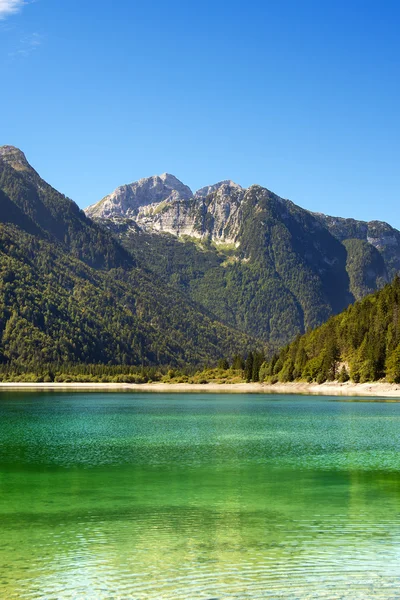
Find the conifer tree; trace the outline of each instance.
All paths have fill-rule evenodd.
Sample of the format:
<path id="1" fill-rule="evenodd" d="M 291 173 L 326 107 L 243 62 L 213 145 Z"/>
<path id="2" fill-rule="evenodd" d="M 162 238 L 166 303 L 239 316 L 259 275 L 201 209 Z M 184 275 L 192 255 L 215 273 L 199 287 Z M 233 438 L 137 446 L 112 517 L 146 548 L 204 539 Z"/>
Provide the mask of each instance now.
<path id="1" fill-rule="evenodd" d="M 246 360 L 245 367 L 245 378 L 248 383 L 252 380 L 253 375 L 254 359 L 253 352 L 250 351 Z"/>

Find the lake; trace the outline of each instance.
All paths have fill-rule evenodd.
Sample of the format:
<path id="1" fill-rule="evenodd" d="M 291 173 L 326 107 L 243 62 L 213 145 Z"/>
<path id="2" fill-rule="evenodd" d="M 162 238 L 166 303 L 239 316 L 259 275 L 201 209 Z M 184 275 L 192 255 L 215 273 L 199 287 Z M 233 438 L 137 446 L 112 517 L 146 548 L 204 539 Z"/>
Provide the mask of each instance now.
<path id="1" fill-rule="evenodd" d="M 222 394 L 38 393 L 0 393 L 0 598 L 32 599 L 194 599 L 315 598 L 400 598 L 400 404 L 324 397 Z"/>

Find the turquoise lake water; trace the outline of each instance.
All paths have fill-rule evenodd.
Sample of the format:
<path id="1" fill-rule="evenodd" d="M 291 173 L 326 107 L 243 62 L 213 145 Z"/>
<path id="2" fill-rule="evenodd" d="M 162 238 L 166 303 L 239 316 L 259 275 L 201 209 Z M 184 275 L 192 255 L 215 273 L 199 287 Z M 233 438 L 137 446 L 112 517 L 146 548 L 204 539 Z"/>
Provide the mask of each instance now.
<path id="1" fill-rule="evenodd" d="M 9 393 L 0 393 L 0 598 L 45 599 L 179 599 L 328 598 L 400 598 L 400 404 L 300 396 L 219 394 Z"/>

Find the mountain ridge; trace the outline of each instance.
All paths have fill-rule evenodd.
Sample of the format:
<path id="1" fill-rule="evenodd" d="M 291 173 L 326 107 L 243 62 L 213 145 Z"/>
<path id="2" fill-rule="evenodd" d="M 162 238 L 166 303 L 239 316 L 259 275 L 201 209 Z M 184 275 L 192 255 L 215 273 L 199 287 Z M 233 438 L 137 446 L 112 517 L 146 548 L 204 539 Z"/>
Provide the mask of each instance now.
<path id="1" fill-rule="evenodd" d="M 14 369 L 35 369 L 47 364 L 88 363 L 148 365 L 155 364 L 205 364 L 218 359 L 223 352 L 234 353 L 258 342 L 218 321 L 215 316 L 177 289 L 165 284 L 156 274 L 140 264 L 112 235 L 86 216 L 77 205 L 46 183 L 13 147 L 3 147 L 0 159 L 0 356 L 0 362 L 12 365 Z"/>
<path id="2" fill-rule="evenodd" d="M 142 204 L 137 204 L 134 211 L 126 211 L 121 207 L 115 206 L 113 211 L 107 210 L 106 214 L 100 210 L 105 198 L 83 210 L 85 214 L 94 219 L 135 217 L 140 226 L 141 221 L 144 228 L 153 226 L 153 231 L 163 231 L 145 217 L 160 212 L 166 212 L 171 208 L 163 203 L 171 204 L 175 201 L 204 199 L 216 192 L 220 192 L 221 199 L 227 199 L 232 191 L 243 192 L 237 195 L 240 203 L 245 192 L 254 187 L 264 189 L 271 193 L 269 189 L 257 184 L 253 184 L 246 189 L 231 180 L 225 180 L 206 186 L 194 192 L 174 176 L 167 174 L 172 179 L 179 183 L 180 187 L 184 186 L 190 193 L 184 197 L 179 196 L 174 198 L 170 195 L 163 197 L 158 201 L 146 201 Z M 332 232 L 340 241 L 353 238 L 364 239 L 379 249 L 389 245 L 400 247 L 400 232 L 385 221 L 374 220 L 366 221 L 358 219 L 333 216 L 320 212 L 310 211 L 306 209 L 301 209 L 310 213 Z M 130 184 L 116 188 L 107 198 L 114 195 L 123 188 L 140 185 L 164 176 L 163 175 L 144 178 Z M 275 194 L 273 195 L 282 202 L 297 205 L 290 200 L 282 198 Z M 139 210 L 151 205 L 151 209 L 146 211 Z M 392 233 L 391 238 L 389 234 L 382 238 L 382 233 Z M 175 190 L 178 196 L 180 190 Z M 369 235 L 375 231 L 376 235 Z M 168 232 L 174 232 L 168 228 Z"/>
<path id="3" fill-rule="evenodd" d="M 89 217 L 93 209 L 83 212 L 70 200 L 49 186 L 25 161 L 26 157 L 15 148 L 3 147 L 0 163 L 0 201 L 5 206 L 10 224 L 59 247 L 60 252 L 82 261 L 91 268 L 117 272 L 118 284 L 132 286 L 135 295 L 137 282 L 153 296 L 167 299 L 166 290 L 173 295 L 176 304 L 197 318 L 217 323 L 233 332 L 258 340 L 272 348 L 278 348 L 306 330 L 315 328 L 359 298 L 380 288 L 390 281 L 400 266 L 400 232 L 383 223 L 375 222 L 369 224 L 312 213 L 258 185 L 253 185 L 246 189 L 228 179 L 203 188 L 194 193 L 174 176 L 168 173 L 140 180 L 121 189 L 129 195 L 124 205 L 117 193 L 107 210 L 105 218 Z M 158 327 L 167 327 L 167 313 L 162 310 L 163 318 L 149 317 Z M 191 321 L 190 328 L 199 326 Z M 150 307 L 145 314 L 152 315 Z"/>
<path id="4" fill-rule="evenodd" d="M 150 268 L 174 282 L 199 302 L 216 313 L 221 320 L 279 345 L 293 336 L 317 325 L 358 299 L 388 283 L 400 268 L 400 233 L 387 224 L 374 222 L 368 223 L 331 217 L 306 210 L 258 185 L 244 189 L 228 179 L 195 192 L 191 198 L 181 198 L 139 206 L 133 216 L 117 210 L 106 218 L 96 218 L 97 222 L 109 230 L 135 255 L 140 254 Z M 201 266 L 200 271 L 193 271 L 190 261 Z M 185 259 L 182 242 L 190 258 Z M 254 289 L 252 293 L 244 292 L 244 288 Z M 166 239 L 169 234 L 177 241 Z"/>

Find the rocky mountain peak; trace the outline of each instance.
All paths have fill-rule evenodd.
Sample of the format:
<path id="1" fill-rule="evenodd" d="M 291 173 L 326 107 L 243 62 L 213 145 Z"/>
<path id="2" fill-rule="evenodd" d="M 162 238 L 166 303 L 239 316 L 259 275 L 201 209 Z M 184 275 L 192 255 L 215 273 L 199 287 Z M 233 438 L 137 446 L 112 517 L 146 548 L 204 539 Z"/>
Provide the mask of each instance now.
<path id="1" fill-rule="evenodd" d="M 195 192 L 195 197 L 205 197 L 212 193 L 216 191 L 222 190 L 224 194 L 228 195 L 230 193 L 234 190 L 238 190 L 239 191 L 244 189 L 242 187 L 231 180 L 224 180 L 222 181 L 210 186 L 206 186 L 200 189 Z"/>
<path id="2" fill-rule="evenodd" d="M 87 208 L 85 212 L 88 216 L 93 218 L 124 217 L 136 216 L 140 208 L 163 202 L 169 203 L 175 200 L 187 200 L 193 197 L 192 190 L 173 175 L 165 173 L 163 174 L 141 179 L 133 183 L 119 187 L 112 193 L 104 198 L 98 203 Z"/>
<path id="3" fill-rule="evenodd" d="M 19 149 L 13 146 L 9 145 L 5 145 L 0 147 L 0 159 L 7 163 L 11 166 L 16 170 L 25 170 L 31 168 L 26 158 L 24 153 Z"/>
<path id="4" fill-rule="evenodd" d="M 192 195 L 190 188 L 184 184 L 176 177 L 172 174 L 166 173 L 161 174 L 161 175 L 150 178 L 151 179 L 155 179 L 159 178 L 163 183 L 166 186 L 171 188 L 172 189 L 177 189 L 184 188 L 190 191 L 188 192 Z"/>

